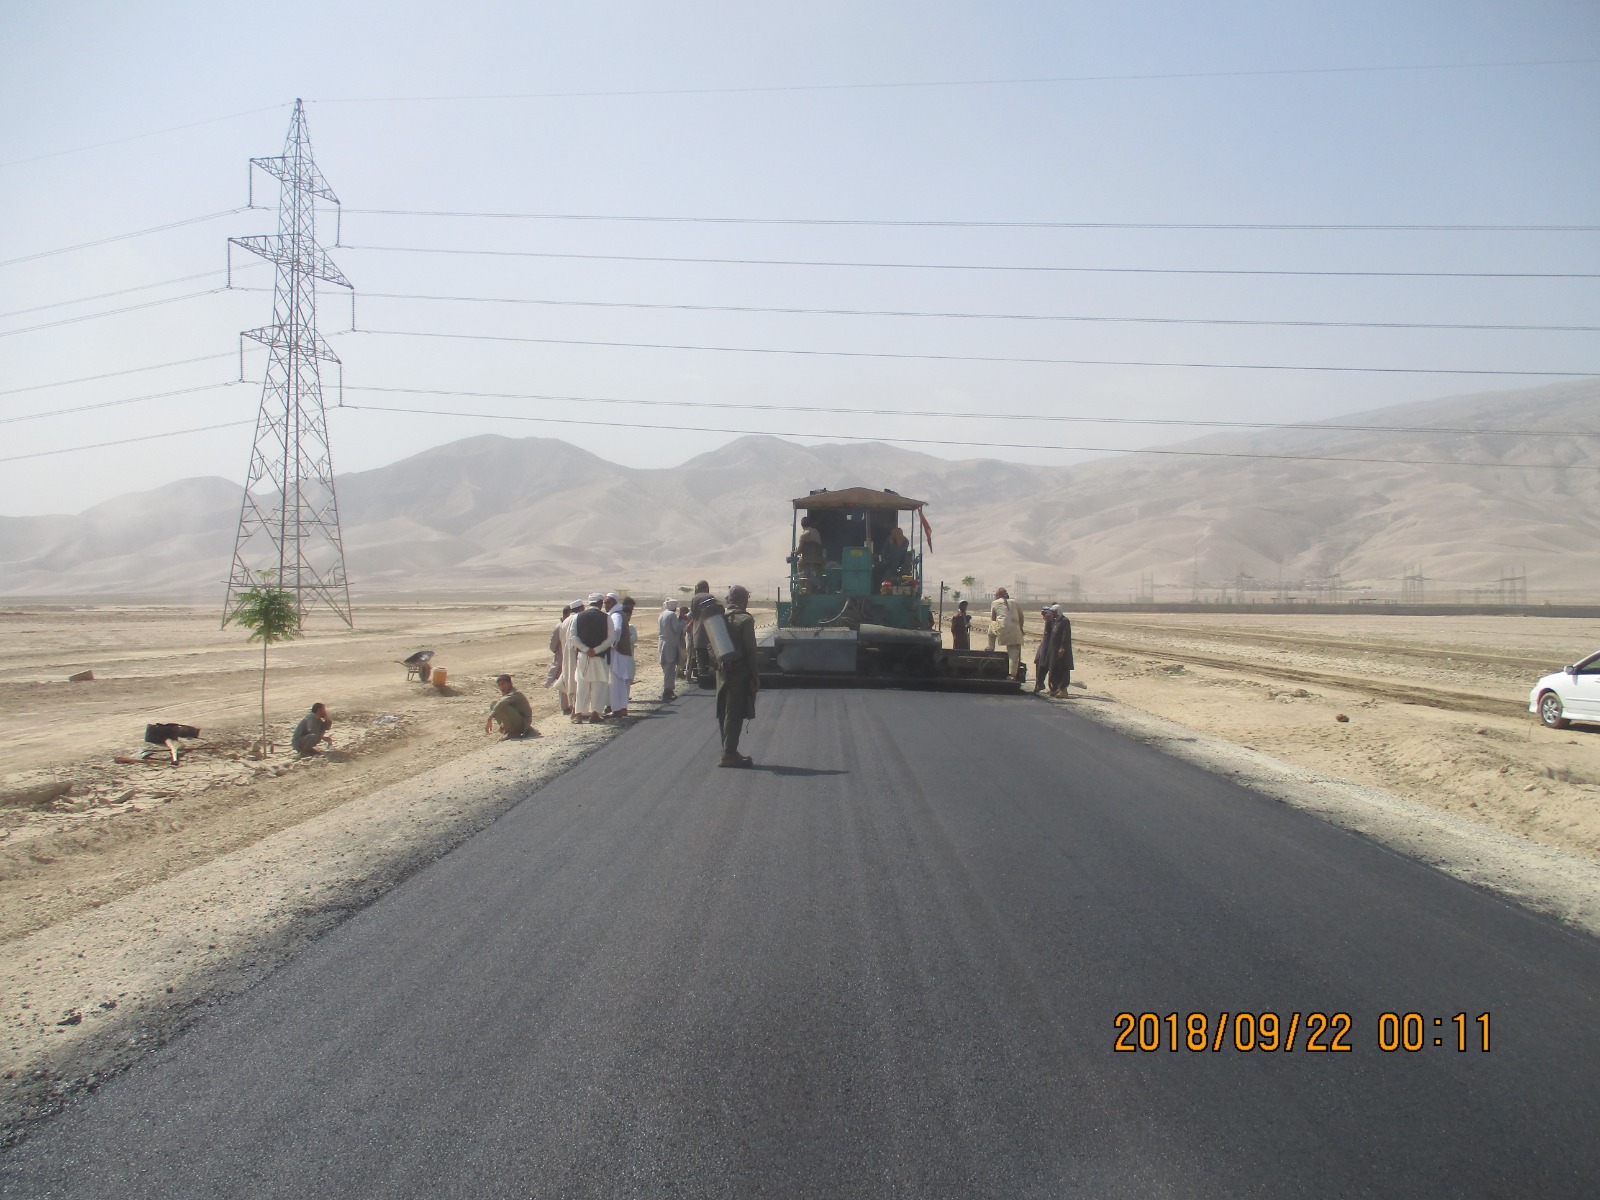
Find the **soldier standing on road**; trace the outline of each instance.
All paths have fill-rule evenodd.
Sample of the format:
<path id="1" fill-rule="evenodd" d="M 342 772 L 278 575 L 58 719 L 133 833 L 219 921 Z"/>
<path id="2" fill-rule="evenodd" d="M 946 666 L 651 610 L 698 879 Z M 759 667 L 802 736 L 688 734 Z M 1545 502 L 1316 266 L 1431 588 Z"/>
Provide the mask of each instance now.
<path id="1" fill-rule="evenodd" d="M 754 716 L 755 698 L 760 686 L 757 664 L 757 650 L 754 619 L 746 610 L 749 600 L 748 590 L 736 584 L 728 591 L 726 625 L 737 653 L 718 668 L 717 711 L 723 751 L 718 767 L 744 767 L 752 765 L 751 758 L 740 754 L 738 748 L 744 722 Z"/>

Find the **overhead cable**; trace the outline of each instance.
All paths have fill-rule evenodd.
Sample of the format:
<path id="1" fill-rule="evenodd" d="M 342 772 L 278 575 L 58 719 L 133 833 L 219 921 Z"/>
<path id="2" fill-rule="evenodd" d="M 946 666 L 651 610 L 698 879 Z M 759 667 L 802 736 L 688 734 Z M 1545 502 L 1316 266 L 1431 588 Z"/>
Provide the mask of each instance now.
<path id="1" fill-rule="evenodd" d="M 53 256 L 101 246 L 235 215 L 251 210 L 247 205 L 148 228 L 72 245 L 34 253 L 0 261 L 1 268 Z"/>
<path id="2" fill-rule="evenodd" d="M 1008 443 L 957 439 L 829 434 L 812 431 L 782 431 L 607 421 L 577 418 L 540 417 L 348 404 L 341 410 L 436 416 L 458 419 L 506 420 L 535 423 L 644 430 L 781 437 L 860 442 L 950 446 L 983 449 L 1048 450 L 1093 453 L 1334 463 L 1464 467 L 1510 470 L 1567 470 L 1600 472 L 1600 466 L 1569 466 L 1561 464 L 1507 464 L 1448 460 L 1270 454 L 1265 453 L 1083 446 L 1036 443 Z"/>
<path id="3" fill-rule="evenodd" d="M 230 289 L 219 287 L 146 302 L 115 309 L 102 311 L 30 326 L 0 331 L 0 337 L 49 329 L 61 326 L 113 316 L 216 294 Z"/>
<path id="4" fill-rule="evenodd" d="M 964 355 L 742 346 L 558 338 L 363 328 L 342 332 L 354 334 L 551 345 L 798 356 L 1052 365 L 1148 367 L 1152 368 L 1283 371 L 1420 375 L 1454 375 L 1479 377 L 1584 378 L 1600 377 L 1600 371 L 1511 370 L 1466 368 L 1398 367 L 1186 361 L 1119 360 L 1049 357 Z"/>
<path id="5" fill-rule="evenodd" d="M 171 279 L 68 300 L 54 302 L 29 308 L 0 313 L 0 319 L 8 318 L 61 307 L 67 307 L 79 304 L 173 285 L 179 283 L 227 275 L 224 270 L 214 270 Z"/>
<path id="6" fill-rule="evenodd" d="M 0 396 L 12 395 L 25 392 L 49 389 L 134 374 L 210 361 L 236 357 L 236 352 L 231 351 L 221 353 L 103 373 L 91 376 L 0 390 Z"/>
<path id="7" fill-rule="evenodd" d="M 193 394 L 237 386 L 248 381 L 236 379 L 156 393 L 43 412 L 32 413 L 0 418 L 0 425 L 77 414 L 85 412 L 177 396 Z"/>
<path id="8" fill-rule="evenodd" d="M 288 107 L 286 103 L 281 103 L 184 124 L 99 142 L 71 147 L 0 164 L 1 169 L 111 146 L 222 122 L 260 113 Z"/>
<path id="9" fill-rule="evenodd" d="M 807 307 L 665 303 L 371 292 L 363 291 L 362 299 L 377 299 L 660 311 L 979 320 L 1039 322 L 1269 327 L 1280 328 L 1339 328 L 1420 330 L 1547 332 L 1600 332 L 1600 325 L 1573 325 L 1344 321 L 1068 314 L 1003 313 L 958 311 L 874 310 Z M 244 287 L 239 291 L 265 291 L 270 289 Z"/>
<path id="10" fill-rule="evenodd" d="M 784 84 L 683 88 L 627 89 L 510 93 L 322 98 L 309 103 L 334 104 L 483 101 L 767 94 L 1034 85 L 1073 83 L 1171 81 L 1439 71 L 1589 65 L 1600 61 L 1594 58 L 1318 67 L 1245 69 L 1218 71 L 1111 73 L 1047 76 L 819 84 Z"/>
<path id="11" fill-rule="evenodd" d="M 846 408 L 793 404 L 768 405 L 739 402 L 639 399 L 561 394 L 506 393 L 429 388 L 346 385 L 344 392 L 447 396 L 462 398 L 571 402 L 589 404 L 855 416 L 860 415 L 945 419 L 954 419 L 1276 431 L 1345 432 L 1577 438 L 1600 438 L 1600 430 L 1547 430 L 1381 425 L 1311 422 L 1269 422 L 1014 413 L 986 411 L 950 411 L 852 407 Z"/>
<path id="12" fill-rule="evenodd" d="M 255 421 L 251 419 L 156 433 L 118 438 L 110 441 L 0 457 L 0 462 L 9 462 L 81 452 L 100 448 L 119 447 L 127 444 L 162 439 L 243 426 L 254 425 Z"/>
<path id="13" fill-rule="evenodd" d="M 1470 272 L 1246 269 L 1102 267 L 1023 264 L 924 263 L 876 261 L 848 261 L 567 253 L 531 251 L 341 244 L 340 250 L 572 260 L 685 264 L 997 272 L 1209 276 L 1378 278 L 1565 280 L 1570 279 L 1600 279 L 1600 273 L 1570 272 Z"/>
<path id="14" fill-rule="evenodd" d="M 1232 223 L 985 220 L 745 217 L 488 211 L 343 208 L 343 214 L 414 217 L 690 224 L 873 227 L 902 227 L 1093 230 L 1415 232 L 1471 232 L 1588 233 L 1600 231 L 1600 225 L 1585 224 L 1307 223 Z"/>

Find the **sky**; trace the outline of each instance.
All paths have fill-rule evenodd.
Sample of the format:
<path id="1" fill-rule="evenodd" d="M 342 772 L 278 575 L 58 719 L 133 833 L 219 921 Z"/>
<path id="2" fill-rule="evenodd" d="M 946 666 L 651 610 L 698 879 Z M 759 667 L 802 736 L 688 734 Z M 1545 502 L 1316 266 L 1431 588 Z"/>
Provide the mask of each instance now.
<path id="1" fill-rule="evenodd" d="M 1600 278 L 1600 239 L 1600 8 L 1590 2 L 1106 3 L 518 4 L 72 3 L 0 5 L 0 515 L 69 512 L 192 475 L 244 480 L 261 389 L 261 351 L 238 355 L 239 333 L 272 321 L 272 268 L 235 249 L 228 291 L 226 239 L 273 231 L 278 184 L 258 170 L 247 212 L 248 159 L 281 153 L 294 99 L 303 97 L 315 158 L 346 212 L 319 214 L 318 236 L 356 290 L 322 289 L 319 326 L 344 364 L 324 381 L 334 465 L 347 474 L 475 433 L 557 437 L 632 467 L 673 466 L 747 432 L 885 439 L 938 455 L 1063 465 L 1188 436 L 1135 420 L 1312 421 L 1417 400 L 1553 382 L 1544 372 L 1600 373 Z M 1567 330 L 1374 328 L 1357 324 L 1589 326 Z M 1563 278 L 1416 278 L 1418 272 L 1567 276 Z M 1314 226 L 1445 226 L 1439 229 L 1308 229 Z M 1425 368 L 1421 373 L 1300 368 Z"/>

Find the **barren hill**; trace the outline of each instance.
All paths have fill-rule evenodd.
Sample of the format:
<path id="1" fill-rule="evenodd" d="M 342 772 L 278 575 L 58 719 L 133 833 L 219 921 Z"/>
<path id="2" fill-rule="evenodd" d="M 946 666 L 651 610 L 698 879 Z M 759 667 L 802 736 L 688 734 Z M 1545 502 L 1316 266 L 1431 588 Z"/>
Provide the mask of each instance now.
<path id="1" fill-rule="evenodd" d="M 623 468 L 559 440 L 478 435 L 340 481 L 340 502 L 352 584 L 360 593 L 489 587 L 548 595 L 606 583 L 650 588 L 703 575 L 724 581 L 739 577 L 765 592 L 780 578 L 789 544 L 789 499 L 817 486 L 882 486 L 929 501 L 936 548 L 928 573 L 1063 585 L 1075 575 L 1091 593 L 1122 594 L 1150 575 L 1159 585 L 1187 585 L 1195 571 L 1212 585 L 1245 573 L 1264 579 L 1341 575 L 1346 583 L 1388 587 L 1415 564 L 1442 588 L 1478 586 L 1524 566 L 1532 590 L 1600 591 L 1600 436 L 1600 382 L 1453 398 L 1363 413 L 1310 429 L 1228 433 L 1068 468 L 1033 467 L 990 460 L 950 461 L 882 444 L 804 446 L 773 437 L 746 437 L 670 469 Z M 215 596 L 225 575 L 241 489 L 221 479 L 191 479 L 108 502 L 76 516 L 0 518 L 0 594 L 26 595 L 134 593 L 163 596 Z M 1417 427 L 1427 432 L 1394 433 L 1360 426 Z"/>

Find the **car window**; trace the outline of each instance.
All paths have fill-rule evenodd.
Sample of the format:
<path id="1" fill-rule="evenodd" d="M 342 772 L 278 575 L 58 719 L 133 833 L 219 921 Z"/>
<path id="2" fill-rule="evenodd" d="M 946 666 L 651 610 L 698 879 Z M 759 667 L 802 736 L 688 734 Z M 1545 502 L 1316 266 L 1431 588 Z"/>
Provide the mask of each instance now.
<path id="1" fill-rule="evenodd" d="M 1600 675 L 1600 655 L 1595 655 L 1578 663 L 1578 669 L 1577 673 L 1583 675 Z"/>

